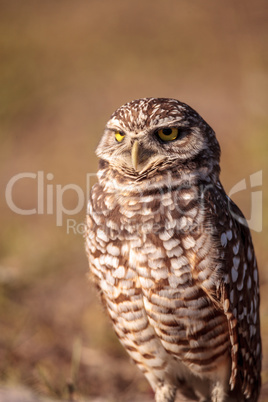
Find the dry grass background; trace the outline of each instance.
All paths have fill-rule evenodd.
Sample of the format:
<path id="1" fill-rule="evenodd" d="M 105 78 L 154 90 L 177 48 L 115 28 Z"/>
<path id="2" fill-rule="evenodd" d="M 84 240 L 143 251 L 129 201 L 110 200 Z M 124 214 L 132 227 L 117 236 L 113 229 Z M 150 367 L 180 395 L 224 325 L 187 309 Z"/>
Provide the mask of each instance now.
<path id="1" fill-rule="evenodd" d="M 94 290 L 86 280 L 87 264 L 81 234 L 67 233 L 67 218 L 75 219 L 78 224 L 84 221 L 86 207 L 80 213 L 64 217 L 62 226 L 56 226 L 55 214 L 21 216 L 11 211 L 4 197 L 6 185 L 13 176 L 22 172 L 54 174 L 52 181 L 45 178 L 45 191 L 50 183 L 54 192 L 54 209 L 56 185 L 76 184 L 86 191 L 86 174 L 96 172 L 97 162 L 94 151 L 106 120 L 116 107 L 132 99 L 147 96 L 175 97 L 191 105 L 210 123 L 217 133 L 222 149 L 222 180 L 227 192 L 239 181 L 245 178 L 249 186 L 249 175 L 259 170 L 263 170 L 263 228 L 261 233 L 252 232 L 260 268 L 262 304 L 261 311 L 264 360 L 262 401 L 268 400 L 268 349 L 267 178 L 268 81 L 267 76 L 268 4 L 266 0 L 229 0 L 218 2 L 211 0 L 146 0 L 126 1 L 16 0 L 8 1 L 0 0 L 0 111 L 1 165 L 0 297 L 0 399 L 4 401 L 35 400 L 44 397 L 60 400 L 137 401 L 153 400 L 153 395 L 147 383 L 130 362 L 115 337 Z M 23 179 L 14 186 L 13 198 L 17 205 L 26 209 L 35 208 L 37 203 L 36 179 Z M 235 199 L 249 218 L 250 212 L 250 189 L 237 195 Z M 74 192 L 68 191 L 64 198 L 65 208 L 74 208 L 77 200 Z M 30 396 L 29 389 L 40 396 Z"/>

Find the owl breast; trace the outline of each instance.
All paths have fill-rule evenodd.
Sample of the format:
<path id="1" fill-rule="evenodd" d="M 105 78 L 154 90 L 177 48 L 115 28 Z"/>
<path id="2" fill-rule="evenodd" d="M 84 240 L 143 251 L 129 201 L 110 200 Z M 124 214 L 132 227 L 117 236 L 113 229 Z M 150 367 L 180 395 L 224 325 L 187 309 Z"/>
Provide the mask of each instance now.
<path id="1" fill-rule="evenodd" d="M 217 251 L 213 243 L 213 228 L 207 224 L 203 196 L 206 185 L 197 185 L 173 181 L 167 185 L 165 177 L 149 187 L 137 187 L 125 197 L 123 193 L 97 185 L 93 192 L 90 206 L 91 232 L 98 235 L 88 237 L 93 273 L 100 288 L 118 336 L 134 360 L 152 383 L 157 382 L 157 370 L 162 373 L 163 369 L 179 363 L 181 378 L 189 377 L 191 374 L 213 376 L 223 362 L 229 365 L 227 356 L 230 345 L 227 321 L 221 309 L 216 308 L 211 296 L 215 291 L 215 267 L 217 256 Z"/>

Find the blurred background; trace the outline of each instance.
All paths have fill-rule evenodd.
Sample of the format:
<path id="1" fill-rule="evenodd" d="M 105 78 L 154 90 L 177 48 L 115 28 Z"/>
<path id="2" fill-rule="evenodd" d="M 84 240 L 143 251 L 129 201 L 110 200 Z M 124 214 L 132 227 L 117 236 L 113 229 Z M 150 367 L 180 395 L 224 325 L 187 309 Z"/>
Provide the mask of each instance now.
<path id="1" fill-rule="evenodd" d="M 228 194 L 237 183 L 245 179 L 246 189 L 232 195 L 247 217 L 251 219 L 251 191 L 262 191 L 263 208 L 259 205 L 258 211 L 262 226 L 258 224 L 252 233 L 260 269 L 262 335 L 264 352 L 262 401 L 268 401 L 268 280 L 267 245 L 268 237 L 267 200 L 268 58 L 268 4 L 266 0 L 226 0 L 222 2 L 211 0 L 146 0 L 125 1 L 69 0 L 14 0 L 9 2 L 0 0 L 0 184 L 1 188 L 0 275 L 0 401 L 47 399 L 89 401 L 153 401 L 153 394 L 144 378 L 130 361 L 115 336 L 94 289 L 86 277 L 88 266 L 84 250 L 83 227 L 86 211 L 86 203 L 81 194 L 86 194 L 97 169 L 97 160 L 94 151 L 106 122 L 113 111 L 123 103 L 139 97 L 173 97 L 189 104 L 215 129 L 222 149 L 222 182 Z M 263 177 L 263 184 L 251 189 L 250 176 L 261 170 Z M 58 202 L 66 211 L 62 216 L 56 208 Z"/>

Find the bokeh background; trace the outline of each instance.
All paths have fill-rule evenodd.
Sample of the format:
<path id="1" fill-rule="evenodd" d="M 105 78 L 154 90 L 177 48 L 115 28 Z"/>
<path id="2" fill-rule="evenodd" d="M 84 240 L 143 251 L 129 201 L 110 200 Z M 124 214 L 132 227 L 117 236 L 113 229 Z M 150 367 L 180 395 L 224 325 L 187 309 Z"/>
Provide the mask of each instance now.
<path id="1" fill-rule="evenodd" d="M 247 189 L 233 196 L 249 220 L 251 216 L 251 191 L 263 191 L 262 230 L 252 232 L 260 269 L 262 303 L 261 308 L 263 347 L 264 351 L 262 401 L 268 400 L 268 280 L 267 245 L 268 235 L 267 196 L 268 62 L 268 2 L 264 0 L 191 0 L 137 0 L 133 1 L 113 0 L 53 0 L 0 0 L 0 167 L 1 204 L 0 259 L 0 400 L 8 401 L 48 399 L 88 401 L 153 401 L 153 395 L 148 385 L 119 345 L 96 293 L 86 276 L 87 268 L 82 231 L 86 210 L 86 202 L 74 213 L 63 216 L 62 226 L 57 226 L 56 215 L 57 192 L 70 184 L 78 186 L 85 195 L 87 173 L 94 174 L 98 168 L 94 151 L 108 117 L 120 105 L 135 98 L 154 96 L 174 97 L 189 104 L 199 112 L 216 131 L 222 150 L 222 181 L 228 194 L 240 180 L 246 179 Z M 44 192 L 44 213 L 24 215 L 13 212 L 5 197 L 6 188 L 13 176 L 25 172 L 35 175 L 44 173 L 44 182 L 38 181 Z M 13 185 L 12 198 L 17 207 L 26 210 L 37 208 L 37 176 L 22 178 Z M 66 187 L 63 195 L 63 203 L 66 210 L 76 209 L 78 200 L 76 192 Z M 250 175 L 259 171 L 263 172 L 263 184 L 255 189 L 250 189 Z M 47 195 L 51 202 L 47 213 Z"/>

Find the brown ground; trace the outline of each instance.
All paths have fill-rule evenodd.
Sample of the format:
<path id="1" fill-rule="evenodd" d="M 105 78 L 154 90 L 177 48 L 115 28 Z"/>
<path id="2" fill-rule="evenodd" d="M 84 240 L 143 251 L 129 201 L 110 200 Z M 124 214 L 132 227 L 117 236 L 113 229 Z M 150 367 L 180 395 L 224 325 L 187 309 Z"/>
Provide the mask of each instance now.
<path id="1" fill-rule="evenodd" d="M 97 166 L 94 150 L 106 120 L 115 108 L 128 100 L 145 96 L 164 96 L 177 98 L 193 106 L 216 130 L 222 149 L 222 180 L 227 191 L 245 177 L 249 188 L 249 175 L 263 170 L 263 186 L 256 189 L 263 191 L 262 232 L 252 232 L 260 269 L 262 304 L 261 311 L 264 354 L 262 401 L 268 401 L 268 315 L 267 248 L 268 233 L 267 206 L 267 93 L 267 42 L 268 36 L 267 13 L 268 4 L 265 0 L 187 1 L 137 0 L 133 2 L 118 0 L 89 1 L 15 0 L 8 2 L 0 0 L 0 139 L 1 195 L 5 194 L 6 185 L 15 174 L 44 172 L 44 196 L 53 189 L 53 214 L 20 215 L 12 211 L 3 196 L 0 205 L 1 223 L 0 244 L 0 401 L 37 400 L 36 392 L 42 398 L 85 401 L 153 401 L 153 395 L 147 383 L 129 360 L 116 338 L 94 290 L 86 278 L 87 266 L 82 235 L 67 229 L 67 219 L 74 219 L 76 224 L 83 223 L 87 205 L 79 212 L 63 217 L 62 226 L 56 226 L 56 185 L 76 184 L 86 191 L 86 174 L 96 172 Z M 37 180 L 26 178 L 16 182 L 12 196 L 16 205 L 25 209 L 37 208 Z M 249 219 L 250 215 L 250 189 L 236 194 L 234 198 Z M 75 208 L 77 201 L 76 193 L 70 190 L 65 193 L 63 201 L 66 209 Z"/>

